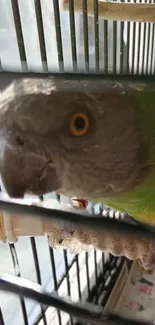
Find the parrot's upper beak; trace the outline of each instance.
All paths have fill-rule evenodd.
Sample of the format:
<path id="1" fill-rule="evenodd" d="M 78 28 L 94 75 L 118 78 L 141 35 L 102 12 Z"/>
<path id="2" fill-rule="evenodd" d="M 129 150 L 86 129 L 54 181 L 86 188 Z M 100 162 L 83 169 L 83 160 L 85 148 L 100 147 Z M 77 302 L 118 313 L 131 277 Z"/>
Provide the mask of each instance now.
<path id="1" fill-rule="evenodd" d="M 59 180 L 55 166 L 55 165 L 51 157 L 47 153 L 44 147 L 40 141 L 32 142 L 25 141 L 26 144 L 22 144 L 18 145 L 14 143 L 13 136 L 10 137 L 10 139 L 5 137 L 5 141 L 3 141 L 3 137 L 0 133 L 0 143 L 2 143 L 0 155 L 0 175 L 6 191 L 10 197 L 15 198 L 23 198 L 25 194 L 42 195 L 54 191 L 59 190 L 60 186 Z"/>
<path id="2" fill-rule="evenodd" d="M 16 184 L 12 182 L 6 183 L 4 178 L 3 177 L 4 186 L 5 190 L 9 196 L 9 197 L 14 198 L 20 199 L 24 198 L 25 193 L 25 189 L 16 185 Z"/>
<path id="3" fill-rule="evenodd" d="M 56 172 L 54 167 L 51 166 L 51 162 L 49 160 L 41 169 L 37 169 L 37 167 L 33 169 L 33 165 L 29 174 L 29 168 L 27 173 L 27 169 L 19 170 L 15 168 L 10 165 L 10 169 L 3 169 L 1 172 L 1 177 L 6 191 L 11 198 L 23 198 L 25 194 L 34 195 L 42 195 L 59 189 L 59 184 L 57 178 Z"/>

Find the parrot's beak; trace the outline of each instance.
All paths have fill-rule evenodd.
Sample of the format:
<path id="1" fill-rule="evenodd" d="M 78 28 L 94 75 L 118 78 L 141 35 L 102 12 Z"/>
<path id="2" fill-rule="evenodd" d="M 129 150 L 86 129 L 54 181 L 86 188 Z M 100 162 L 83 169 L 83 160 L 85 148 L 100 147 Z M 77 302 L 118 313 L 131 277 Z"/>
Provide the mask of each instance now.
<path id="1" fill-rule="evenodd" d="M 16 168 L 15 166 L 10 163 L 10 167 L 8 169 L 4 168 L 2 169 L 1 174 L 2 181 L 4 185 L 6 191 L 11 198 L 23 198 L 25 194 L 31 195 L 35 195 L 39 196 L 50 192 L 59 190 L 60 186 L 56 171 L 51 161 L 44 162 L 40 160 L 40 165 L 42 166 L 37 166 L 37 161 L 35 166 L 33 163 L 31 167 L 27 168 L 27 166 L 23 166 L 22 170 Z M 38 163 L 40 158 L 38 157 Z M 5 164 L 8 165 L 8 163 Z"/>
<path id="2" fill-rule="evenodd" d="M 20 169 L 17 173 L 17 169 L 11 166 L 8 170 L 4 169 L 1 172 L 1 176 L 4 187 L 8 195 L 12 198 L 24 198 L 25 193 L 26 194 L 31 195 L 37 195 L 37 196 L 45 194 L 59 189 L 59 182 L 58 182 L 56 173 L 55 168 L 51 166 L 51 162 L 50 161 L 45 164 L 44 164 L 42 168 L 37 169 L 37 167 L 33 169 L 33 165 L 30 171 L 32 172 L 28 174 L 26 170 L 30 170 L 25 168 L 25 172 L 21 170 Z"/>
<path id="3" fill-rule="evenodd" d="M 0 143 L 4 143 L 1 147 L 0 158 L 0 175 L 4 186 L 6 191 L 11 198 L 23 198 L 25 194 L 34 195 L 42 195 L 50 192 L 55 191 L 60 189 L 60 184 L 57 171 L 54 163 L 52 158 L 48 155 L 46 150 L 43 145 L 41 145 L 39 141 L 35 143 L 35 149 L 33 141 L 33 146 L 29 145 L 27 140 L 25 147 L 17 146 L 14 142 L 11 137 L 3 141 L 3 138 L 0 134 Z"/>
<path id="4" fill-rule="evenodd" d="M 5 190 L 9 196 L 10 197 L 16 199 L 20 199 L 24 198 L 25 192 L 24 188 L 22 188 L 18 186 L 17 187 L 14 183 L 10 182 L 12 183 L 6 183 L 4 178 L 2 177 L 4 185 Z"/>

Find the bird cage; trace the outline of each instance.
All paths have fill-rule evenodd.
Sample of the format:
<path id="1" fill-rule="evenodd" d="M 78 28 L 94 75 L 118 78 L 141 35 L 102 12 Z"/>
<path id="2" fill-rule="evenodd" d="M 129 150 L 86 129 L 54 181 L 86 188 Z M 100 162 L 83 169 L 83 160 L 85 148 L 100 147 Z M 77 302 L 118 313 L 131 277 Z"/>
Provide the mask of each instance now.
<path id="1" fill-rule="evenodd" d="M 104 91 L 108 93 L 109 85 L 115 94 L 122 86 L 122 94 L 127 86 L 132 91 L 144 91 L 141 85 L 145 84 L 147 92 L 154 83 L 155 63 L 155 7 L 154 0 L 124 1 L 80 0 L 26 0 L 0 0 L 0 85 L 1 91 L 6 89 L 14 80 L 30 78 L 41 78 L 47 81 L 53 79 L 63 92 L 79 91 L 92 92 L 99 92 L 104 87 Z M 63 223 L 85 231 L 85 235 L 90 231 L 106 231 L 114 236 L 118 233 L 120 237 L 133 236 L 150 240 L 154 240 L 154 228 L 137 222 L 129 215 L 122 215 L 118 211 L 110 210 L 101 206 L 96 216 L 93 205 L 90 213 L 73 209 L 69 211 L 58 207 L 54 209 L 45 204 L 46 200 L 44 196 L 30 204 L 25 201 L 20 202 L 6 198 L 2 195 L 0 200 L 1 220 L 0 235 L 1 241 L 8 242 L 9 255 L 11 256 L 15 275 L 5 274 L 0 274 L 0 290 L 19 297 L 19 312 L 22 316 L 21 324 L 19 319 L 10 323 L 6 322 L 2 305 L 0 311 L 0 324 L 5 325 L 9 324 L 29 325 L 30 320 L 27 314 L 27 301 L 35 301 L 39 310 L 36 320 L 31 320 L 31 325 L 70 324 L 126 324 L 137 325 L 149 323 L 136 319 L 130 319 L 114 312 L 114 306 L 108 310 L 107 303 L 114 293 L 115 286 L 118 280 L 127 278 L 133 263 L 126 258 L 115 256 L 101 250 L 98 244 L 89 251 L 85 248 L 83 253 L 69 256 L 65 246 L 61 255 L 64 267 L 58 280 L 55 250 L 46 243 L 44 254 L 47 249 L 48 257 L 40 266 L 39 257 L 39 245 L 36 238 L 45 234 L 49 236 L 52 232 L 43 230 L 53 223 Z M 21 266 L 16 241 L 19 236 L 28 236 L 30 249 L 26 260 L 32 259 L 34 263 L 33 270 L 36 274 L 36 281 L 26 280 L 22 275 Z M 51 266 L 50 275 L 52 280 L 47 289 L 43 288 L 41 270 Z M 58 238 L 58 244 L 63 245 L 64 238 Z M 72 296 L 72 289 L 76 294 L 73 301 Z M 82 272 L 79 265 L 83 265 Z M 65 280 L 65 290 L 63 286 Z"/>

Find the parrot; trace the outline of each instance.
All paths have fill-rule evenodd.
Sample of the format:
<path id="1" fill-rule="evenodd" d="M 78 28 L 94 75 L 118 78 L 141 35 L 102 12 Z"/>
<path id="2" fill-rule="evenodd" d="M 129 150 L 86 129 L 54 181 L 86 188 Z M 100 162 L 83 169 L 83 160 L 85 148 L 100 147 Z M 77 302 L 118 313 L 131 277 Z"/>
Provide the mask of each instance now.
<path id="1" fill-rule="evenodd" d="M 129 214 L 142 223 L 155 224 L 155 111 L 154 107 L 155 101 L 155 87 L 149 88 L 145 85 L 138 86 L 132 84 L 112 83 L 104 81 L 101 91 L 86 88 L 82 91 L 75 88 L 71 90 L 63 90 L 55 78 L 26 78 L 15 80 L 0 93 L 0 175 L 5 188 L 9 196 L 13 198 L 23 198 L 26 193 L 40 196 L 53 191 L 69 196 L 74 196 L 94 202 L 103 202 L 109 207 Z"/>

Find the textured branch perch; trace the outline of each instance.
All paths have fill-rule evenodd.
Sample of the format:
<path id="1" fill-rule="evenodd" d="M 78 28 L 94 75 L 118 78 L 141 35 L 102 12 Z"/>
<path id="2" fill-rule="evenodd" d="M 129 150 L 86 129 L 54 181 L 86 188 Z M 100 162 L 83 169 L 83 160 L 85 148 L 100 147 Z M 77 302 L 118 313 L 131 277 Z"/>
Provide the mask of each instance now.
<path id="1" fill-rule="evenodd" d="M 155 247 L 152 242 L 146 239 L 140 238 L 142 239 L 137 238 L 136 235 L 124 235 L 120 236 L 116 233 L 114 234 L 107 230 L 95 231 L 91 230 L 87 231 L 83 229 L 71 229 L 70 225 L 65 230 L 65 236 L 63 236 L 63 223 L 56 223 L 46 218 L 32 218 L 28 215 L 25 219 L 22 215 L 11 215 L 8 213 L 0 213 L 0 240 L 4 242 L 15 242 L 18 237 L 25 236 L 40 236 L 49 235 L 49 244 L 54 247 L 60 247 L 67 248 L 73 252 L 78 253 L 83 250 L 87 250 L 90 245 L 100 250 L 109 252 L 117 256 L 125 256 L 132 260 L 140 259 L 143 266 L 147 269 L 154 268 L 155 256 Z"/>

